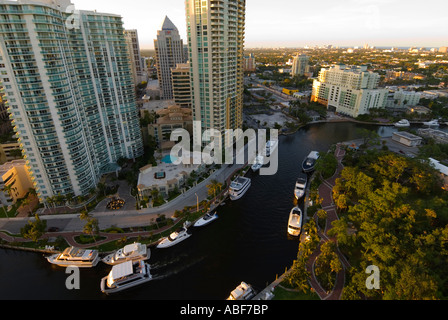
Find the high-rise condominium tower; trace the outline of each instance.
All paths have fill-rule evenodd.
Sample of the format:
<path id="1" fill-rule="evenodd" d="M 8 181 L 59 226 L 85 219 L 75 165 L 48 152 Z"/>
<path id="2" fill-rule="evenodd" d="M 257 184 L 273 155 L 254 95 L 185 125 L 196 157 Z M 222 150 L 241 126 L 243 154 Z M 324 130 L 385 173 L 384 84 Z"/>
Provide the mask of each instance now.
<path id="1" fill-rule="evenodd" d="M 131 69 L 135 85 L 137 85 L 144 81 L 147 81 L 147 74 L 145 66 L 144 66 L 140 50 L 138 35 L 138 31 L 134 29 L 124 30 L 127 46 L 128 44 L 128 50 L 130 54 L 131 65 Z"/>
<path id="2" fill-rule="evenodd" d="M 173 95 L 171 75 L 171 68 L 175 68 L 180 63 L 184 63 L 184 54 L 183 52 L 184 48 L 182 39 L 180 37 L 178 30 L 168 17 L 165 17 L 161 29 L 157 33 L 157 38 L 154 42 L 156 57 L 156 63 L 161 94 L 161 98 L 165 100 L 173 99 Z"/>
<path id="3" fill-rule="evenodd" d="M 134 159 L 144 154 L 131 70 L 121 16 L 87 11 L 76 11 L 68 0 L 12 1 L 0 0 L 0 75 L 12 120 L 39 198 L 43 201 L 48 197 L 56 195 L 88 195 L 90 188 L 95 188 L 102 174 L 115 171 L 115 162 L 121 158 Z"/>
<path id="4" fill-rule="evenodd" d="M 215 129 L 224 134 L 226 129 L 242 129 L 242 124 L 244 57 L 245 9 L 246 0 L 209 0 L 205 1 L 193 0 L 186 0 L 187 30 L 191 76 L 193 118 L 196 123 L 201 123 L 200 127 L 195 124 L 194 133 L 194 145 L 201 145 L 208 144 L 201 141 L 201 134 L 210 129 Z"/>
<path id="5" fill-rule="evenodd" d="M 295 56 L 293 60 L 292 72 L 292 76 L 304 75 L 307 71 L 309 62 L 309 58 L 307 55 L 303 54 L 299 54 Z"/>

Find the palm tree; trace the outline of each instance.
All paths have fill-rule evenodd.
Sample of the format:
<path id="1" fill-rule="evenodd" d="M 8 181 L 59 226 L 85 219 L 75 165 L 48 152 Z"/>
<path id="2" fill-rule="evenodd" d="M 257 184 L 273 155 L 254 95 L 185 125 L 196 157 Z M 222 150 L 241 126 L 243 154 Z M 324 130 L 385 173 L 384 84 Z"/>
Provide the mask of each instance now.
<path id="1" fill-rule="evenodd" d="M 28 207 L 28 208 L 30 215 L 32 215 L 31 200 L 29 197 L 26 198 L 22 200 L 21 206 L 25 208 L 27 205 Z"/>
<path id="2" fill-rule="evenodd" d="M 209 195 L 213 195 L 213 199 L 214 198 L 216 197 L 216 193 L 222 190 L 222 183 L 221 183 L 216 180 L 212 180 L 211 183 L 212 184 L 207 185 Z"/>
<path id="3" fill-rule="evenodd" d="M 52 197 L 47 197 L 46 199 L 46 203 L 47 203 L 51 213 L 52 213 L 52 209 L 55 202 L 54 203 L 54 198 Z"/>
<path id="4" fill-rule="evenodd" d="M 97 189 L 98 187 L 98 192 L 104 194 L 102 195 L 106 196 L 106 186 L 105 184 L 100 182 L 99 184 L 98 182 Z"/>
<path id="5" fill-rule="evenodd" d="M 88 234 L 90 234 L 95 240 L 95 234 L 98 234 L 99 231 L 98 220 L 94 218 L 90 218 L 87 220 L 87 224 L 84 226 L 83 231 Z"/>
<path id="6" fill-rule="evenodd" d="M 74 198 L 73 194 L 72 193 L 68 193 L 70 194 L 67 194 L 66 199 L 69 205 L 70 204 L 71 204 Z"/>
<path id="7" fill-rule="evenodd" d="M 159 195 L 159 190 L 155 188 L 151 190 L 152 202 L 154 207 L 154 205 L 155 201 L 158 199 Z"/>

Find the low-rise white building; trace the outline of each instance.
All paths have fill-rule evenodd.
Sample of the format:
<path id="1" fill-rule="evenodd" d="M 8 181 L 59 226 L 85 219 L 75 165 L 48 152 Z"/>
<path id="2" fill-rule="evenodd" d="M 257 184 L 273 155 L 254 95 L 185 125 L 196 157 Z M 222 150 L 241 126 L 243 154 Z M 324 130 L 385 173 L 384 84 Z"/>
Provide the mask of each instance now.
<path id="1" fill-rule="evenodd" d="M 389 94 L 389 97 L 387 103 L 387 107 L 390 108 L 398 108 L 413 107 L 417 106 L 420 102 L 422 95 L 420 92 L 411 91 L 399 89 Z"/>
<path id="2" fill-rule="evenodd" d="M 412 134 L 408 132 L 402 131 L 404 132 L 395 132 L 392 137 L 392 141 L 393 140 L 408 147 L 415 147 L 421 145 L 423 138 L 420 137 Z"/>
<path id="3" fill-rule="evenodd" d="M 378 86 L 380 78 L 379 74 L 368 71 L 366 66 L 359 66 L 348 67 L 344 65 L 336 65 L 329 68 L 321 68 L 318 79 L 314 80 L 311 101 L 325 105 L 329 108 L 335 109 L 335 112 L 353 117 L 369 113 L 369 110 L 375 108 L 386 108 L 389 90 L 385 89 L 379 89 Z"/>

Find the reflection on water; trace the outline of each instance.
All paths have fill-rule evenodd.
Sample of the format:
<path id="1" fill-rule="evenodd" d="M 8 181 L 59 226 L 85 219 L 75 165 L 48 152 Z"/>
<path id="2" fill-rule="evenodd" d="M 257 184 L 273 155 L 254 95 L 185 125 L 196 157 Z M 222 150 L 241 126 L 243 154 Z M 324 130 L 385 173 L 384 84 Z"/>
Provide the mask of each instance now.
<path id="1" fill-rule="evenodd" d="M 192 236 L 174 247 L 163 249 L 152 248 L 149 262 L 153 269 L 154 280 L 137 288 L 112 296 L 105 296 L 100 291 L 100 280 L 110 272 L 110 267 L 100 263 L 96 268 L 81 270 L 81 289 L 70 291 L 65 288 L 65 281 L 68 276 L 63 268 L 50 265 L 42 255 L 10 250 L 0 250 L 0 299 L 117 299 L 188 300 L 222 300 L 227 298 L 230 292 L 242 281 L 252 284 L 257 289 L 262 289 L 290 266 L 297 255 L 298 240 L 287 236 L 287 225 L 290 211 L 297 203 L 293 193 L 296 180 L 301 174 L 301 163 L 311 150 L 326 152 L 333 143 L 359 138 L 356 129 L 367 127 L 350 123 L 334 123 L 308 126 L 293 135 L 280 137 L 278 174 L 271 176 L 260 176 L 249 171 L 248 175 L 252 180 L 252 186 L 243 198 L 235 202 L 227 201 L 226 205 L 218 208 L 219 219 L 204 228 L 190 228 Z M 369 126 L 367 128 L 375 130 L 382 136 L 392 135 L 396 128 Z"/>

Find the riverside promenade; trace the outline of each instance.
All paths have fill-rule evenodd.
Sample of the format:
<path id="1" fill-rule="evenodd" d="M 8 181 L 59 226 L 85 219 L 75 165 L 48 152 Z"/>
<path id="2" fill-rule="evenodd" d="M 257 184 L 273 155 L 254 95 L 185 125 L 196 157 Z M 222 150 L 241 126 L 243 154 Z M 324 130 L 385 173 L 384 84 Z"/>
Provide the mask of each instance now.
<path id="1" fill-rule="evenodd" d="M 337 144 L 335 152 L 335 156 L 338 161 L 338 165 L 335 174 L 331 177 L 323 181 L 323 183 L 318 187 L 319 195 L 322 199 L 321 208 L 327 212 L 326 226 L 324 230 L 319 229 L 319 235 L 321 239 L 318 249 L 314 252 L 309 261 L 307 267 L 308 271 L 311 273 L 312 277 L 310 281 L 313 288 L 322 300 L 339 300 L 341 296 L 344 285 L 346 269 L 350 267 L 348 262 L 338 249 L 336 250 L 342 265 L 342 270 L 337 275 L 335 284 L 333 290 L 327 293 L 321 286 L 317 280 L 315 275 L 314 268 L 317 259 L 320 253 L 320 246 L 326 242 L 331 241 L 336 242 L 336 239 L 328 236 L 328 232 L 332 227 L 332 222 L 339 219 L 337 213 L 337 208 L 333 201 L 332 192 L 336 181 L 344 167 L 343 166 L 342 161 L 345 156 L 345 150 L 342 148 L 343 144 Z M 317 219 L 317 215 L 313 218 Z"/>
<path id="2" fill-rule="evenodd" d="M 159 207 L 140 210 L 131 210 L 112 212 L 104 212 L 96 210 L 89 215 L 99 220 L 99 229 L 105 229 L 116 225 L 122 228 L 137 228 L 146 226 L 152 224 L 156 218 L 163 214 L 174 220 L 174 225 L 178 224 L 180 220 L 173 217 L 174 212 L 178 210 L 182 211 L 186 207 L 194 207 L 202 200 L 207 199 L 208 195 L 207 185 L 210 181 L 215 180 L 229 186 L 231 181 L 231 177 L 248 164 L 243 165 L 224 165 L 218 170 L 206 179 L 175 199 Z M 79 214 L 68 214 L 70 215 L 43 216 L 39 218 L 47 221 L 47 226 L 57 223 L 64 228 L 57 232 L 47 232 L 40 239 L 46 239 L 58 237 L 63 237 L 70 246 L 75 246 L 81 248 L 88 248 L 111 242 L 125 238 L 130 238 L 147 237 L 151 235 L 158 235 L 174 227 L 170 226 L 151 231 L 143 231 L 124 233 L 110 233 L 100 232 L 97 237 L 102 239 L 93 244 L 82 245 L 76 242 L 75 238 L 80 235 L 85 234 L 83 231 L 83 226 L 86 222 L 81 220 Z M 35 220 L 32 216 L 31 218 L 22 218 L 0 219 L 0 239 L 10 243 L 23 243 L 30 242 L 30 240 L 14 236 L 20 233 L 20 229 L 30 220 Z M 214 198 L 217 199 L 226 194 L 227 188 Z M 22 249 L 19 247 L 10 247 L 14 249 Z M 46 252 L 49 250 L 41 250 Z M 7 233 L 1 231 L 7 231 Z"/>

